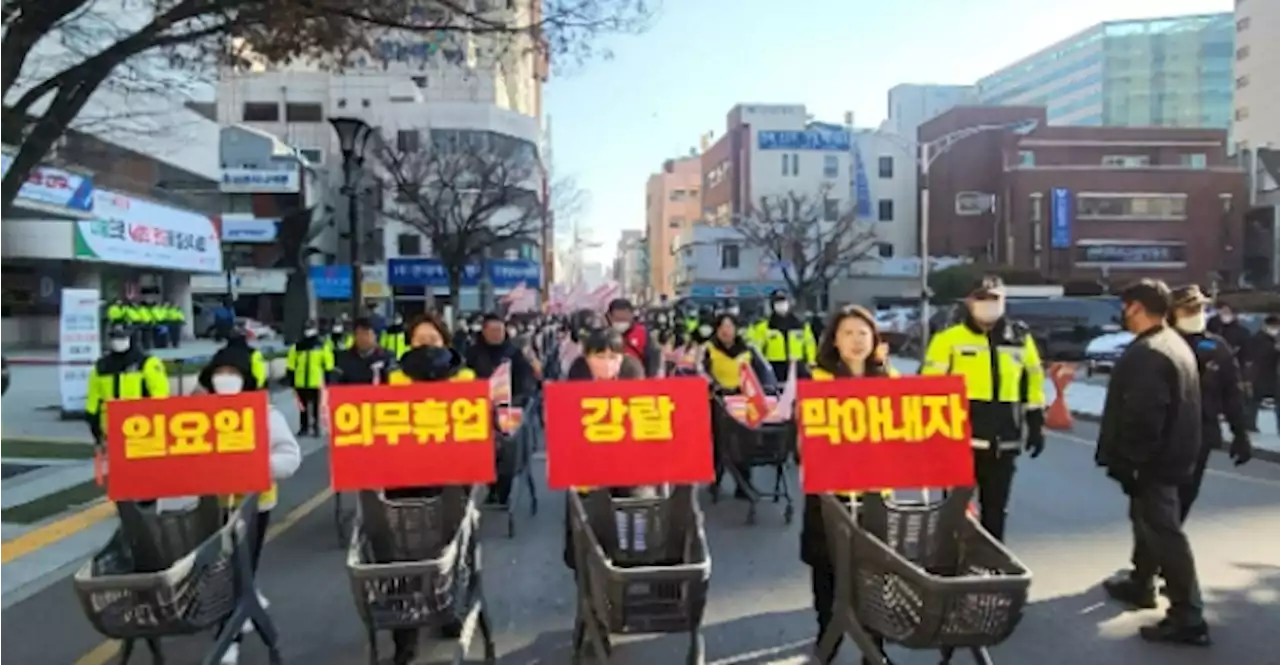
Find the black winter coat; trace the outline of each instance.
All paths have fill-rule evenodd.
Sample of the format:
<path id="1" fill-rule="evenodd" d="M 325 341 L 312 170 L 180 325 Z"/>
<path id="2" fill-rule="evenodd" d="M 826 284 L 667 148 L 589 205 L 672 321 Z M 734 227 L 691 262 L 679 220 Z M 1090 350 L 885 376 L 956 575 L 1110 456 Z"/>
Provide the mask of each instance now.
<path id="1" fill-rule="evenodd" d="M 1148 481 L 1177 485 L 1188 481 L 1192 476 L 1200 452 L 1202 411 L 1199 374 L 1195 354 L 1185 340 L 1172 329 L 1160 326 L 1137 336 L 1117 362 L 1113 369 L 1102 415 L 1096 457 L 1098 464 L 1122 475 L 1137 474 L 1139 482 Z"/>

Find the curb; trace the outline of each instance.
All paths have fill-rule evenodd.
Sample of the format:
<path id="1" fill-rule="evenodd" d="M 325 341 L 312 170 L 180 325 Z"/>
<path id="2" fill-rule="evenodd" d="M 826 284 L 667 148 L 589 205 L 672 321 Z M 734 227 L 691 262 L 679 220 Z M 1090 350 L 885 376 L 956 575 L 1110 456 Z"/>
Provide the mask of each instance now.
<path id="1" fill-rule="evenodd" d="M 1280 451 L 1265 448 L 1258 446 L 1254 447 L 1253 459 L 1264 461 L 1275 464 L 1280 464 Z M 1071 411 L 1073 417 L 1085 422 L 1096 423 L 1100 422 L 1100 417 L 1096 414 L 1077 411 Z"/>

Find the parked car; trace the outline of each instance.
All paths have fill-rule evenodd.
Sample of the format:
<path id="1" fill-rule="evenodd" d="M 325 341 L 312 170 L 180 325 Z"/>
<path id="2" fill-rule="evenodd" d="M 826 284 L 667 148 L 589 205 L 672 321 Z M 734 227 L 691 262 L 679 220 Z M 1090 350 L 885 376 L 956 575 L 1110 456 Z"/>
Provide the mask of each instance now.
<path id="1" fill-rule="evenodd" d="M 1120 331 L 1102 335 L 1089 342 L 1085 350 L 1085 370 L 1087 376 L 1093 376 L 1098 373 L 1109 373 L 1117 360 L 1134 338 L 1133 334 L 1127 331 Z"/>
<path id="2" fill-rule="evenodd" d="M 1024 323 L 1028 326 L 1043 359 L 1047 361 L 1084 360 L 1088 344 L 1101 335 L 1120 331 L 1122 313 L 1119 298 L 1103 296 L 1098 297 L 1010 298 L 1006 304 L 1006 317 Z M 934 333 L 963 319 L 963 303 L 938 306 L 930 321 L 930 332 Z M 919 337 L 919 325 L 915 324 L 907 336 L 903 353 L 918 353 Z"/>

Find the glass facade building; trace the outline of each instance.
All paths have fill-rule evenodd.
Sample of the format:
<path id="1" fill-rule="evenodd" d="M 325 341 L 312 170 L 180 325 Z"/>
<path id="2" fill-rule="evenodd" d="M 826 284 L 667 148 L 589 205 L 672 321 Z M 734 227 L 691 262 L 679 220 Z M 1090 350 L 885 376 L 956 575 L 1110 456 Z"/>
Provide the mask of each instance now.
<path id="1" fill-rule="evenodd" d="M 1056 125 L 1099 126 L 1231 127 L 1236 28 L 1233 13 L 1221 13 L 1101 23 L 977 81 L 979 101 L 988 105 L 1045 105 L 1049 122 Z"/>

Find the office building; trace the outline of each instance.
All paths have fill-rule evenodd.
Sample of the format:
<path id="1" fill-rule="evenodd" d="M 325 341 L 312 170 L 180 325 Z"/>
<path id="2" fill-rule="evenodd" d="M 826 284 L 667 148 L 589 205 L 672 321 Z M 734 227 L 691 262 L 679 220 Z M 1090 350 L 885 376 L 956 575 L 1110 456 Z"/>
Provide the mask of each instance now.
<path id="1" fill-rule="evenodd" d="M 977 99 L 977 87 L 971 85 L 900 84 L 888 90 L 888 102 L 887 119 L 882 129 L 913 140 L 920 125 L 955 106 L 975 103 Z"/>
<path id="2" fill-rule="evenodd" d="M 650 175 L 646 184 L 645 206 L 646 216 L 646 229 L 649 276 L 647 282 L 654 296 L 674 294 L 674 260 L 672 254 L 674 244 L 681 233 L 695 222 L 701 214 L 701 196 L 703 176 L 701 156 L 695 155 L 665 161 L 660 172 Z"/>
<path id="3" fill-rule="evenodd" d="M 648 244 L 643 231 L 629 229 L 622 231 L 615 253 L 613 278 L 621 287 L 623 295 L 637 302 L 644 302 L 650 297 L 648 257 Z"/>
<path id="4" fill-rule="evenodd" d="M 1049 124 L 1077 126 L 1186 127 L 1230 128 L 1232 117 L 1232 94 L 1235 87 L 1232 66 L 1235 59 L 1235 20 L 1230 12 L 1107 22 L 1089 28 L 978 80 L 978 100 L 985 105 L 1046 106 Z"/>
<path id="5" fill-rule="evenodd" d="M 1235 55 L 1235 88 L 1233 138 L 1236 150 L 1250 174 L 1251 198 L 1247 226 L 1251 241 L 1245 244 L 1251 254 L 1246 257 L 1250 275 L 1256 277 L 1256 284 L 1280 285 L 1280 198 L 1280 65 L 1280 3 L 1257 0 L 1239 0 L 1235 7 L 1236 50 Z"/>
<path id="6" fill-rule="evenodd" d="M 1227 154 L 1228 138 L 1225 129 L 1194 128 L 1064 127 L 1043 124 L 1048 111 L 1043 107 L 957 107 L 920 127 L 920 141 L 932 141 L 963 128 L 1033 119 L 1042 124 L 1025 135 L 992 130 L 967 137 L 939 156 L 930 171 L 930 254 L 955 254 L 1036 271 L 1059 283 L 1104 281 L 1116 285 L 1140 277 L 1157 277 L 1174 284 L 1234 285 L 1243 273 L 1246 239 L 1242 233 L 1247 191 L 1245 173 Z"/>

